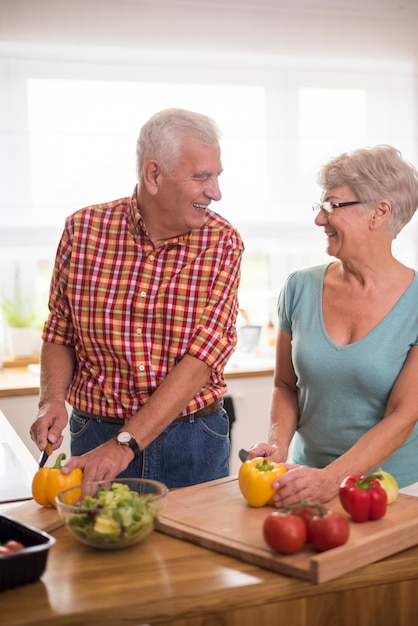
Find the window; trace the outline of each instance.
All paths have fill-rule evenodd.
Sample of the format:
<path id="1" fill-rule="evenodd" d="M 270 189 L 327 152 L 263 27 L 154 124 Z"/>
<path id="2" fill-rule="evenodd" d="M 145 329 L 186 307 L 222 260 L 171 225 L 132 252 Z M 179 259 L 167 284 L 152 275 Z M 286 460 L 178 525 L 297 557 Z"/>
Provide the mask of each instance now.
<path id="1" fill-rule="evenodd" d="M 237 184 L 233 181 L 249 181 L 253 175 L 265 189 L 266 134 L 265 121 L 265 89 L 258 86 L 128 82 L 122 81 L 97 81 L 29 79 L 27 83 L 29 182 L 31 193 L 31 207 L 27 207 L 37 222 L 60 224 L 66 215 L 81 206 L 130 194 L 136 181 L 135 164 L 135 144 L 140 127 L 155 111 L 171 106 L 187 108 L 203 112 L 216 120 L 223 133 L 223 149 L 227 174 L 221 181 L 223 192 L 228 198 L 231 207 L 241 207 L 241 211 L 249 213 L 254 202 L 259 201 L 256 186 Z M 247 157 L 247 153 L 259 155 L 256 163 Z"/>
<path id="2" fill-rule="evenodd" d="M 246 244 L 240 300 L 252 323 L 265 324 L 274 315 L 278 292 L 285 278 L 293 269 L 325 261 L 323 234 L 314 225 L 310 205 L 320 197 L 315 177 L 320 166 L 333 155 L 364 145 L 391 143 L 400 149 L 406 159 L 416 162 L 413 134 L 415 110 L 413 68 L 406 63 L 379 64 L 368 61 L 358 67 L 347 62 L 341 67 L 333 67 L 327 59 L 313 70 L 309 58 L 287 63 L 271 61 L 263 68 L 223 61 L 222 68 L 198 61 L 125 60 L 117 58 L 112 64 L 86 58 L 79 62 L 76 51 L 73 59 L 63 64 L 51 58 L 31 59 L 12 57 L 0 64 L 0 88 L 7 96 L 0 105 L 0 158 L 2 177 L 0 188 L 0 293 L 10 291 L 15 268 L 19 266 L 23 286 L 35 302 L 46 303 L 50 271 L 65 216 L 83 206 L 131 194 L 135 181 L 135 142 L 142 123 L 158 110 L 172 105 L 197 110 L 214 118 L 223 132 L 222 151 L 224 170 L 220 183 L 224 199 L 213 207 L 239 228 Z M 416 237 L 413 225 L 408 226 L 395 244 L 397 256 L 411 265 L 416 266 Z"/>

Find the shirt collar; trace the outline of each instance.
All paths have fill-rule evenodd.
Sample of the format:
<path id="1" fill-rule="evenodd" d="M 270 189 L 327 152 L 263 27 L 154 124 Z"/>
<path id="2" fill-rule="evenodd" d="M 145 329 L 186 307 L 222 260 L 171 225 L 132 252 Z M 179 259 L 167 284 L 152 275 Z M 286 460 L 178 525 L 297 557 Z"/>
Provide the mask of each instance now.
<path id="1" fill-rule="evenodd" d="M 138 185 L 136 185 L 130 200 L 128 220 L 129 225 L 129 229 L 134 238 L 137 239 L 141 231 L 147 238 L 148 236 L 147 229 L 142 217 L 138 203 L 137 197 Z M 192 236 L 193 230 L 188 233 L 168 238 L 165 240 L 164 245 L 183 245 L 187 244 Z"/>

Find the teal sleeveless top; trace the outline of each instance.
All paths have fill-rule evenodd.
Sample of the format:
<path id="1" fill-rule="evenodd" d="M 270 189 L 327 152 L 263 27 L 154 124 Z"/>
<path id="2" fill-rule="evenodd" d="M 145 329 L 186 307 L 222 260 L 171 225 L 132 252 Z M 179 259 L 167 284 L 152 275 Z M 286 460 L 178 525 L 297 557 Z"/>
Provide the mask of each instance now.
<path id="1" fill-rule="evenodd" d="M 290 462 L 321 468 L 326 466 L 345 452 L 366 432 L 383 418 L 386 405 L 393 386 L 403 366 L 411 346 L 418 345 L 418 281 L 417 274 L 409 287 L 385 318 L 363 338 L 351 344 L 343 346 L 336 345 L 326 333 L 322 312 L 322 290 L 327 264 L 294 272 L 288 278 L 280 294 L 278 305 L 279 325 L 282 330 L 292 335 L 292 356 L 297 382 L 300 417 L 297 430 L 292 441 Z M 410 438 L 381 465 L 383 469 L 395 476 L 401 488 L 418 481 L 418 425 Z M 418 399 L 418 383 L 417 379 L 417 403 Z"/>

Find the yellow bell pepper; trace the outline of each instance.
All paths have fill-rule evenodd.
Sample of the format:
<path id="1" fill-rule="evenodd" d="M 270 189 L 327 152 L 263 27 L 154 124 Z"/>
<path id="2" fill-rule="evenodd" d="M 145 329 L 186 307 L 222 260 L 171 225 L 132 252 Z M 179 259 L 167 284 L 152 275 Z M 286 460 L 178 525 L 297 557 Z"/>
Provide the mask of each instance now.
<path id="1" fill-rule="evenodd" d="M 83 475 L 81 468 L 74 468 L 68 475 L 61 472 L 61 463 L 66 457 L 65 453 L 60 453 L 57 458 L 55 464 L 52 468 L 44 467 L 39 469 L 34 476 L 32 482 L 32 496 L 37 503 L 43 506 L 52 506 L 56 508 L 55 498 L 58 493 L 65 489 L 82 483 Z M 77 489 L 66 499 L 66 504 L 75 504 L 79 498 L 81 493 L 81 488 L 79 494 Z"/>
<path id="2" fill-rule="evenodd" d="M 276 463 L 263 457 L 256 457 L 242 463 L 238 476 L 238 482 L 241 493 L 244 497 L 249 505 L 255 507 L 261 507 L 269 504 L 273 504 L 273 496 L 276 490 L 271 485 L 278 477 L 286 472 L 284 465 L 280 463 Z"/>

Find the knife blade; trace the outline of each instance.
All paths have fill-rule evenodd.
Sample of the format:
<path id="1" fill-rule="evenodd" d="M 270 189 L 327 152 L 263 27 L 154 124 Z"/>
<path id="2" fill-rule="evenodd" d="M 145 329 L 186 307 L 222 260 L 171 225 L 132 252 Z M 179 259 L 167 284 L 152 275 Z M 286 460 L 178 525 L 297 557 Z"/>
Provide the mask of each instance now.
<path id="1" fill-rule="evenodd" d="M 242 448 L 239 451 L 239 459 L 243 462 L 244 462 L 250 458 L 252 456 L 250 452 Z"/>
<path id="2" fill-rule="evenodd" d="M 39 468 L 45 467 L 44 466 L 49 457 L 52 452 L 52 447 L 50 443 L 48 443 L 46 447 L 42 453 L 40 458 L 39 461 Z"/>

